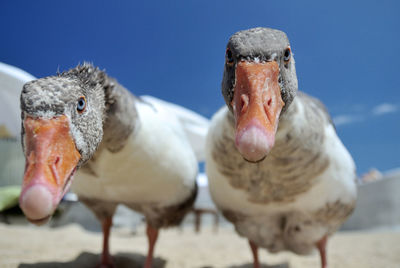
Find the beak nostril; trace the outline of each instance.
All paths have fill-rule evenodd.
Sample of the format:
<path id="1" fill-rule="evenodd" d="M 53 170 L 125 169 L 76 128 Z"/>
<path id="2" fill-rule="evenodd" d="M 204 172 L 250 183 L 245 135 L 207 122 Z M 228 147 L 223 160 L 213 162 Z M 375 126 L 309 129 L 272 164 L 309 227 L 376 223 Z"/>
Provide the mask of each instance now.
<path id="1" fill-rule="evenodd" d="M 247 95 L 246 94 L 242 94 L 241 97 L 240 102 L 241 112 L 244 113 L 247 111 L 249 99 Z"/>
<path id="2" fill-rule="evenodd" d="M 58 185 L 60 182 L 60 180 L 59 175 L 57 169 L 57 165 L 60 161 L 60 157 L 58 156 L 57 156 L 53 164 L 51 165 L 50 166 L 51 171 L 56 182 Z"/>
<path id="3" fill-rule="evenodd" d="M 60 159 L 60 158 L 61 157 L 57 156 L 55 161 L 54 164 L 55 165 L 57 165 L 59 163 Z"/>
<path id="4" fill-rule="evenodd" d="M 265 105 L 264 106 L 264 110 L 267 117 L 270 122 L 272 118 L 271 117 L 271 111 L 270 111 L 272 104 L 272 98 L 269 98 Z"/>

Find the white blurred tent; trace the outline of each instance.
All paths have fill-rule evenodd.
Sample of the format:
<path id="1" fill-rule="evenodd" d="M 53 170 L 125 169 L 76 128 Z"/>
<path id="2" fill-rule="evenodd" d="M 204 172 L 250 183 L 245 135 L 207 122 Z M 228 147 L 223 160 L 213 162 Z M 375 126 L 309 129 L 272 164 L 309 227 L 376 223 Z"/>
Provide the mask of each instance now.
<path id="1" fill-rule="evenodd" d="M 20 130 L 21 124 L 19 102 L 20 104 L 20 94 L 23 84 L 35 78 L 31 75 L 20 69 L 0 62 L 0 186 L 13 185 L 21 185 L 24 163 L 20 140 Z"/>
<path id="2" fill-rule="evenodd" d="M 209 124 L 209 120 L 206 118 L 190 110 L 178 105 L 158 99 L 154 97 L 145 95 L 140 98 L 153 105 L 160 111 L 164 114 L 162 115 L 173 124 L 180 124 L 185 132 L 189 140 L 190 144 L 194 151 L 199 162 L 203 162 L 205 159 L 204 149 L 205 143 L 205 138 L 208 130 Z"/>
<path id="3" fill-rule="evenodd" d="M 6 129 L 12 137 L 19 137 L 20 131 L 20 109 L 19 105 L 20 99 L 20 95 L 22 88 L 23 84 L 36 78 L 22 70 L 17 68 L 0 62 L 0 126 L 3 126 L 2 130 Z"/>

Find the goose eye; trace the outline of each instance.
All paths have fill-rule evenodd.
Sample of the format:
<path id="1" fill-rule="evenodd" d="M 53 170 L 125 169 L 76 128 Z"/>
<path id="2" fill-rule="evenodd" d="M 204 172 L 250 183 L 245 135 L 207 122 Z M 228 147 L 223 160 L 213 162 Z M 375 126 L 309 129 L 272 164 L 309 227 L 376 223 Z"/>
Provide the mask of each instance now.
<path id="1" fill-rule="evenodd" d="M 234 61 L 232 51 L 228 48 L 227 47 L 226 54 L 226 63 L 230 65 L 232 65 Z"/>
<path id="2" fill-rule="evenodd" d="M 288 63 L 290 59 L 291 55 L 291 51 L 289 47 L 287 48 L 286 49 L 284 53 L 284 59 L 285 63 Z"/>
<path id="3" fill-rule="evenodd" d="M 80 114 L 81 113 L 85 110 L 86 106 L 86 100 L 84 96 L 82 96 L 78 99 L 77 106 L 77 110 Z"/>

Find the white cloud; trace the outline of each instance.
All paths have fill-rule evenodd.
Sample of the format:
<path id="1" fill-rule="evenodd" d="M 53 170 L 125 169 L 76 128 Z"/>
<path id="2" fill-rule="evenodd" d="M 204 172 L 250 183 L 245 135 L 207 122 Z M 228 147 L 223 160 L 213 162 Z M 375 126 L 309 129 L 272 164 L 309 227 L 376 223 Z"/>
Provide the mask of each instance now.
<path id="1" fill-rule="evenodd" d="M 360 116 L 356 115 L 340 115 L 333 117 L 333 121 L 336 126 L 348 124 L 355 122 L 361 121 L 364 119 Z"/>
<path id="2" fill-rule="evenodd" d="M 364 108 L 360 106 L 357 111 L 353 108 L 354 113 L 344 114 L 338 115 L 333 117 L 333 122 L 334 122 L 336 126 L 345 125 L 357 122 L 361 122 L 365 120 L 368 113 L 364 109 Z M 399 105 L 388 103 L 382 103 L 378 105 L 374 107 L 373 107 L 370 113 L 373 115 L 377 116 L 381 116 L 387 114 L 396 112 L 400 109 Z"/>
<path id="3" fill-rule="evenodd" d="M 389 113 L 397 112 L 398 108 L 396 105 L 388 103 L 383 103 L 381 104 L 376 106 L 372 109 L 372 113 L 377 116 Z"/>

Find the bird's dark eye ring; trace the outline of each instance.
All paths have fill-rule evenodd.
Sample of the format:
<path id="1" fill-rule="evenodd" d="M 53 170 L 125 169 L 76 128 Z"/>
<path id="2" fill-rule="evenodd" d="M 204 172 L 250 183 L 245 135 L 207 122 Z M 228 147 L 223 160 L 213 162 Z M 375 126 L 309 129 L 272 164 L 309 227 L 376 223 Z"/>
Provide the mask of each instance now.
<path id="1" fill-rule="evenodd" d="M 287 47 L 284 53 L 284 60 L 287 64 L 289 62 L 291 55 L 291 50 L 289 46 L 288 49 Z"/>
<path id="2" fill-rule="evenodd" d="M 77 106 L 77 110 L 80 114 L 81 113 L 85 110 L 86 106 L 86 100 L 84 96 L 82 96 L 78 99 Z"/>
<path id="3" fill-rule="evenodd" d="M 230 65 L 232 65 L 234 61 L 233 55 L 231 50 L 228 47 L 226 50 L 226 63 Z"/>

